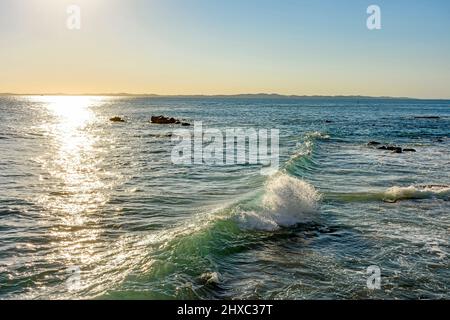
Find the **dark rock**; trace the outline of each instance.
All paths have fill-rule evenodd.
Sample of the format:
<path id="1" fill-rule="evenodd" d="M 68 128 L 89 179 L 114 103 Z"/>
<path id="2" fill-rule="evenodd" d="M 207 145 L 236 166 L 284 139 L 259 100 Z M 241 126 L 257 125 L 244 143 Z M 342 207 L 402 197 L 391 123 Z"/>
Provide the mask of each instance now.
<path id="1" fill-rule="evenodd" d="M 430 188 L 449 188 L 450 186 L 448 185 L 431 184 L 429 185 L 418 185 L 418 187 L 423 189 Z"/>
<path id="2" fill-rule="evenodd" d="M 440 119 L 440 117 L 438 116 L 416 116 L 415 119 Z"/>
<path id="3" fill-rule="evenodd" d="M 151 119 L 151 123 L 162 124 L 180 124 L 184 126 L 188 126 L 191 124 L 185 123 L 184 123 L 180 120 L 176 119 L 172 117 L 171 118 L 160 115 L 161 116 L 152 116 Z"/>
<path id="4" fill-rule="evenodd" d="M 395 153 L 402 153 L 402 148 L 400 147 L 393 146 L 389 146 L 385 148 L 387 149 L 385 150 L 393 151 Z"/>
<path id="5" fill-rule="evenodd" d="M 333 123 L 333 121 L 329 120 L 325 120 L 325 123 Z"/>
<path id="6" fill-rule="evenodd" d="M 375 141 L 370 141 L 369 143 L 368 141 L 368 146 L 372 146 L 379 145 L 382 143 Z"/>
<path id="7" fill-rule="evenodd" d="M 151 121 L 152 123 L 161 124 L 174 124 L 178 121 L 177 120 L 173 118 L 165 117 L 161 115 L 162 116 L 153 116 L 151 117 Z"/>
<path id="8" fill-rule="evenodd" d="M 392 146 L 380 146 L 382 147 L 378 147 L 377 149 L 382 150 L 386 150 L 393 151 L 395 153 L 402 153 L 403 151 L 404 150 L 400 147 Z"/>
<path id="9" fill-rule="evenodd" d="M 190 123 L 186 123 L 184 122 L 180 125 L 185 126 L 190 126 Z"/>
<path id="10" fill-rule="evenodd" d="M 382 150 L 386 150 L 393 151 L 395 153 L 412 152 L 416 152 L 416 150 L 411 148 L 406 148 L 404 149 L 400 147 L 396 146 L 382 146 L 377 148 L 377 149 Z M 369 142 L 369 146 L 370 144 L 372 142 Z"/>
<path id="11" fill-rule="evenodd" d="M 110 121 L 115 122 L 125 122 L 125 120 L 120 117 L 116 116 L 117 117 L 110 118 Z"/>

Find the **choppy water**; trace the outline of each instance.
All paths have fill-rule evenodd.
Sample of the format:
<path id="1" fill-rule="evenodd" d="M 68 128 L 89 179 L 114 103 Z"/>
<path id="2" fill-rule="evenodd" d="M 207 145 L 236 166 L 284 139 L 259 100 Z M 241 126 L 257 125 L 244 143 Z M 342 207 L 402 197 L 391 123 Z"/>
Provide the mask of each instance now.
<path id="1" fill-rule="evenodd" d="M 450 202 L 450 101 L 318 99 L 277 100 L 78 97 L 0 97 L 0 298 L 95 298 L 204 299 L 260 298 L 279 299 L 342 298 L 349 299 L 372 298 L 449 298 Z M 248 127 L 280 130 L 281 168 L 273 177 L 261 176 L 259 165 L 220 166 L 172 165 L 170 157 L 173 145 L 170 135 L 174 127 L 149 124 L 149 117 L 161 114 L 201 122 L 209 128 Z M 372 291 L 366 288 L 366 268 L 372 265 L 380 266 L 382 276 L 381 289 Z M 418 152 L 397 154 L 366 145 L 371 140 L 413 148 Z M 127 123 L 112 123 L 107 119 L 116 115 L 126 117 Z M 435 120 L 417 116 L 439 116 Z"/>

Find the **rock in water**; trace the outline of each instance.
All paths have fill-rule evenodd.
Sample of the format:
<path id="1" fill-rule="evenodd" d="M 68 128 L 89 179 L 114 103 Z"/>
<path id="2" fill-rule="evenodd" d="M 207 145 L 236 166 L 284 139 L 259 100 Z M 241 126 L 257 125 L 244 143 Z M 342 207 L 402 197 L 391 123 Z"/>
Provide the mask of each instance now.
<path id="1" fill-rule="evenodd" d="M 368 141 L 368 146 L 374 146 L 379 145 L 382 143 L 375 141 L 370 141 L 369 143 Z"/>
<path id="2" fill-rule="evenodd" d="M 386 150 L 393 151 L 395 153 L 402 153 L 403 151 L 404 150 L 400 147 L 394 146 L 383 146 L 376 148 L 379 150 Z"/>
<path id="3" fill-rule="evenodd" d="M 176 123 L 176 120 L 173 118 L 171 118 L 165 117 L 161 115 L 162 116 L 153 116 L 151 117 L 151 121 L 152 123 L 161 124 L 172 124 Z"/>
<path id="4" fill-rule="evenodd" d="M 205 285 L 218 285 L 221 281 L 221 277 L 219 273 L 215 272 L 205 272 L 207 273 L 203 273 L 200 277 L 200 281 Z"/>
<path id="5" fill-rule="evenodd" d="M 117 117 L 110 118 L 110 121 L 115 122 L 125 122 L 125 120 L 120 117 L 116 116 Z"/>
<path id="6" fill-rule="evenodd" d="M 389 146 L 385 148 L 387 149 L 385 150 L 394 151 L 394 153 L 402 153 L 402 148 L 400 147 L 393 146 Z"/>
<path id="7" fill-rule="evenodd" d="M 191 125 L 187 123 L 183 123 L 179 120 L 172 117 L 171 118 L 160 115 L 161 116 L 152 116 L 151 119 L 151 123 L 162 124 L 180 124 L 184 126 L 188 126 Z"/>
<path id="8" fill-rule="evenodd" d="M 415 119 L 440 119 L 440 117 L 438 116 L 416 116 Z"/>
<path id="9" fill-rule="evenodd" d="M 416 152 L 416 150 L 412 148 L 407 148 L 403 149 L 403 152 Z"/>

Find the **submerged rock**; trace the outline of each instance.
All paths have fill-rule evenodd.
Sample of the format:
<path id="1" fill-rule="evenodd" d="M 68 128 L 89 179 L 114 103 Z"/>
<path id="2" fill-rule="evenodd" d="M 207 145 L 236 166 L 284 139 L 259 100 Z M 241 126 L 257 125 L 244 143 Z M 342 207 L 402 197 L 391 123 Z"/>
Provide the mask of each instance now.
<path id="1" fill-rule="evenodd" d="M 174 135 L 171 133 L 165 133 L 167 134 L 161 133 L 163 134 L 152 134 L 142 135 L 144 136 L 138 135 L 134 137 L 142 137 L 159 138 L 170 138 Z"/>
<path id="2" fill-rule="evenodd" d="M 383 146 L 376 148 L 379 150 L 384 150 L 393 151 L 395 153 L 402 153 L 403 151 L 404 150 L 400 147 L 394 146 Z"/>
<path id="3" fill-rule="evenodd" d="M 417 152 L 417 150 L 412 148 L 404 148 L 397 146 L 387 145 L 383 145 L 377 148 L 379 150 L 384 150 L 393 151 L 393 153 L 413 152 Z M 372 141 L 368 143 L 369 146 L 373 146 L 381 144 L 375 141 Z"/>
<path id="4" fill-rule="evenodd" d="M 415 119 L 440 119 L 440 117 L 438 116 L 416 116 Z"/>
<path id="5" fill-rule="evenodd" d="M 418 185 L 417 187 L 424 189 L 445 189 L 450 188 L 450 185 L 444 185 L 434 184 L 430 184 L 428 185 Z"/>
<path id="6" fill-rule="evenodd" d="M 201 275 L 199 281 L 204 285 L 216 285 L 220 284 L 221 280 L 221 276 L 219 273 L 215 272 L 206 272 Z"/>
<path id="7" fill-rule="evenodd" d="M 402 148 L 400 147 L 392 146 L 388 146 L 387 145 L 386 150 L 393 151 L 395 153 L 402 153 Z"/>
<path id="8" fill-rule="evenodd" d="M 110 121 L 115 122 L 125 122 L 125 120 L 120 117 L 116 116 L 112 118 L 110 118 Z"/>

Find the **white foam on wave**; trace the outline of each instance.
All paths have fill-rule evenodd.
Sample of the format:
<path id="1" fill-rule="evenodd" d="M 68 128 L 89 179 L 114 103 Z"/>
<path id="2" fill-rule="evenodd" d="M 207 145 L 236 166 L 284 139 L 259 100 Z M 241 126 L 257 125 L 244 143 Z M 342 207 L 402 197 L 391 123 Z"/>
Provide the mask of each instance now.
<path id="1" fill-rule="evenodd" d="M 395 201 L 409 199 L 420 199 L 435 198 L 448 199 L 450 196 L 450 186 L 444 186 L 431 185 L 427 186 L 413 186 L 403 187 L 395 186 L 390 188 L 384 192 L 384 201 Z"/>
<path id="2" fill-rule="evenodd" d="M 302 156 L 306 156 L 311 154 L 313 150 L 314 146 L 314 142 L 311 140 L 306 140 L 304 143 L 300 144 L 297 145 L 298 149 L 291 157 L 291 159 L 294 159 Z"/>
<path id="3" fill-rule="evenodd" d="M 241 211 L 238 217 L 238 222 L 242 229 L 273 231 L 281 227 L 287 227 L 302 223 L 314 221 L 318 215 L 318 203 L 320 199 L 320 195 L 312 185 L 302 180 L 295 178 L 284 173 L 278 173 L 270 178 L 266 184 L 261 206 L 255 210 L 247 211 Z"/>
<path id="4" fill-rule="evenodd" d="M 200 279 L 204 284 L 209 285 L 207 284 L 212 284 L 216 285 L 221 283 L 221 277 L 220 273 L 216 272 L 204 272 L 200 277 Z"/>
<path id="5" fill-rule="evenodd" d="M 314 141 L 317 140 L 323 140 L 328 139 L 331 137 L 329 135 L 318 131 L 313 131 L 315 132 L 310 132 L 304 135 L 304 141 L 297 143 L 297 150 L 290 158 L 287 162 L 287 164 L 289 164 L 304 156 L 309 156 L 312 154 L 314 147 Z"/>
<path id="6" fill-rule="evenodd" d="M 329 139 L 330 137 L 330 135 L 317 131 L 313 131 L 315 132 L 310 132 L 306 134 L 306 138 L 309 139 Z"/>

